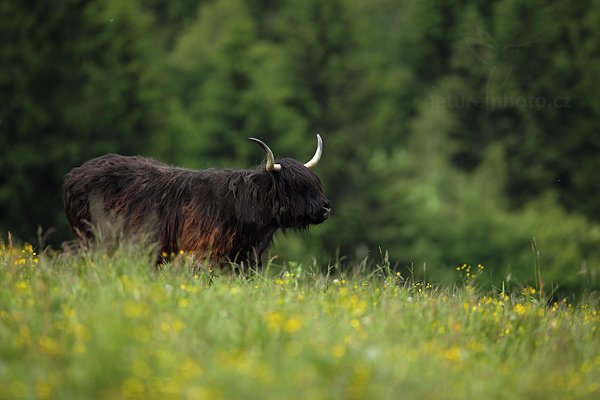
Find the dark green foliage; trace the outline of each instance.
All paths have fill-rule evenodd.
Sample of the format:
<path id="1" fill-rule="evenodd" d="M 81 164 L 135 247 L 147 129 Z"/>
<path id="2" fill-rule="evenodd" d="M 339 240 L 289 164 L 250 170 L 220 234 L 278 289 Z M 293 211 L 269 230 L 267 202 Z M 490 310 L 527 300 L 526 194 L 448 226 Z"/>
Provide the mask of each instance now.
<path id="1" fill-rule="evenodd" d="M 286 258 L 353 259 L 389 250 L 392 261 L 418 270 L 423 265 L 440 279 L 458 263 L 487 263 L 497 278 L 533 279 L 533 265 L 538 261 L 544 279 L 569 285 L 577 272 L 597 287 L 593 277 L 600 264 L 599 142 L 600 6 L 592 0 L 578 3 L 502 0 L 492 2 L 468 1 L 454 4 L 439 0 L 354 2 L 349 0 L 317 1 L 226 0 L 167 2 L 160 0 L 121 3 L 115 0 L 64 1 L 29 6 L 10 0 L 0 4 L 0 31 L 5 44 L 0 51 L 0 227 L 30 240 L 39 224 L 45 228 L 66 226 L 61 209 L 61 178 L 71 167 L 104 152 L 150 154 L 166 162 L 201 168 L 212 166 L 248 167 L 259 163 L 263 154 L 247 137 L 262 137 L 279 156 L 308 159 L 314 150 L 314 133 L 324 135 L 325 155 L 317 170 L 333 203 L 333 217 L 306 237 L 294 235 L 279 240 L 274 252 Z M 62 230 L 54 236 L 56 242 L 70 237 Z M 530 248 L 535 238 L 540 258 Z"/>
<path id="2" fill-rule="evenodd" d="M 150 21 L 134 3 L 87 1 L 38 2 L 33 6 L 17 1 L 6 1 L 0 7 L 4 45 L 0 54 L 0 89 L 2 94 L 0 164 L 0 225 L 3 231 L 9 230 L 31 239 L 39 225 L 46 229 L 65 226 L 61 210 L 61 192 L 62 178 L 69 168 L 96 155 L 111 151 L 128 153 L 143 152 L 146 143 L 157 130 L 160 122 L 156 75 L 151 65 L 153 60 L 151 44 L 145 37 Z"/>
<path id="3" fill-rule="evenodd" d="M 568 209 L 585 213 L 596 221 L 600 220 L 600 209 L 597 201 L 591 200 L 599 195 L 600 186 L 593 183 L 593 172 L 599 169 L 597 153 L 600 149 L 597 132 L 600 112 L 600 102 L 593 92 L 600 64 L 596 56 L 600 50 L 600 8 L 586 1 L 573 7 L 565 3 L 503 1 L 497 4 L 487 26 L 481 22 L 481 17 L 472 17 L 479 25 L 466 27 L 468 35 L 465 43 L 470 52 L 457 51 L 453 56 L 458 75 L 466 74 L 470 82 L 480 82 L 471 93 L 485 98 L 485 109 L 461 114 L 461 123 L 454 134 L 462 142 L 457 155 L 457 164 L 468 169 L 480 162 L 485 148 L 493 143 L 502 143 L 506 155 L 509 178 L 507 185 L 514 205 L 518 206 L 549 189 L 557 191 L 561 201 Z M 481 116 L 472 115 L 479 111 L 484 111 Z"/>

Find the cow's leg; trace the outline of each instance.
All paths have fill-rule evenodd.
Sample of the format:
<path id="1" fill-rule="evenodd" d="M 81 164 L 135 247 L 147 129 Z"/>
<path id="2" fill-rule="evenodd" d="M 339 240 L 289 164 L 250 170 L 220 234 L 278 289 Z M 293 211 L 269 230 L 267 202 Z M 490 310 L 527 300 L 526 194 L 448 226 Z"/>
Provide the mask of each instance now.
<path id="1" fill-rule="evenodd" d="M 265 251 L 271 246 L 274 233 L 275 233 L 275 229 L 272 229 L 264 236 L 262 241 L 260 242 L 258 246 L 254 247 L 251 255 L 252 261 L 252 266 L 258 271 L 262 271 L 262 256 Z"/>

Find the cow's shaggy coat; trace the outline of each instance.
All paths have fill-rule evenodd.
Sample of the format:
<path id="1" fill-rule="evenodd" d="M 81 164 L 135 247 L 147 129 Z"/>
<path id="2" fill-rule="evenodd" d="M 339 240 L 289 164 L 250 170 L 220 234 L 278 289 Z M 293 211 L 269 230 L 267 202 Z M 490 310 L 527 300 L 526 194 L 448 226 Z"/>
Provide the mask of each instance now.
<path id="1" fill-rule="evenodd" d="M 102 216 L 112 215 L 119 219 L 125 232 L 149 231 L 163 253 L 183 251 L 195 253 L 218 262 L 246 262 L 259 266 L 261 255 L 270 246 L 275 232 L 280 229 L 300 229 L 323 222 L 329 216 L 330 204 L 324 195 L 320 178 L 303 164 L 293 159 L 281 159 L 277 171 L 268 171 L 262 166 L 247 170 L 221 169 L 193 170 L 169 166 L 149 158 L 108 154 L 91 160 L 71 170 L 64 181 L 64 205 L 67 218 L 74 232 L 81 237 L 93 236 L 93 226 L 99 217 L 94 212 L 94 203 L 101 204 Z"/>

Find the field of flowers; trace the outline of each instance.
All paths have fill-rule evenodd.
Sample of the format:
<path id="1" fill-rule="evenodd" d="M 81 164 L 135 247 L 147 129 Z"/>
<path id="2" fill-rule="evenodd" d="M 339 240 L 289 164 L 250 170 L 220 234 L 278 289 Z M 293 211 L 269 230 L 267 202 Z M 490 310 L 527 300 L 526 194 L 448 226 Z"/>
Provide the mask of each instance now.
<path id="1" fill-rule="evenodd" d="M 577 304 L 547 301 L 535 288 L 527 287 L 514 293 L 477 289 L 473 279 L 484 266 L 459 266 L 457 273 L 467 277 L 462 287 L 443 288 L 405 278 L 385 267 L 345 274 L 334 269 L 327 275 L 291 263 L 284 272 L 273 267 L 260 274 L 241 277 L 208 270 L 194 270 L 185 255 L 158 271 L 152 267 L 151 257 L 138 249 L 122 246 L 107 252 L 102 250 L 37 254 L 31 245 L 16 246 L 5 242 L 0 245 L 0 399 L 396 399 L 400 398 L 485 399 L 600 398 L 600 309 L 597 295 L 590 295 Z"/>

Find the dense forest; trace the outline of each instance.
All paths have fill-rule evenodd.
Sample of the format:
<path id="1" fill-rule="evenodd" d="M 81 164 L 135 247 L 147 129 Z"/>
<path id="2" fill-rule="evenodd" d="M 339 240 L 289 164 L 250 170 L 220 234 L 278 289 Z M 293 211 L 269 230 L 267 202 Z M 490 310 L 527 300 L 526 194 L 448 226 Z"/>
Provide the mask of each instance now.
<path id="1" fill-rule="evenodd" d="M 575 3 L 532 0 L 463 1 L 421 0 L 328 1 L 210 0 L 163 1 L 65 0 L 54 2 L 0 1 L 0 238 L 10 232 L 21 240 L 54 245 L 72 239 L 62 209 L 62 179 L 69 169 L 103 153 L 141 154 L 190 168 L 249 167 L 260 163 L 264 153 L 246 138 L 262 137 L 279 156 L 307 160 L 314 151 L 316 132 L 324 136 L 324 156 L 316 170 L 334 207 L 331 220 L 307 233 L 279 236 L 271 253 L 284 260 L 324 264 L 385 257 L 386 251 L 393 265 L 444 280 L 462 263 L 485 264 L 495 280 L 531 281 L 538 269 L 546 282 L 566 287 L 600 287 L 600 186 L 597 175 L 600 170 L 600 1 L 587 0 Z"/>

